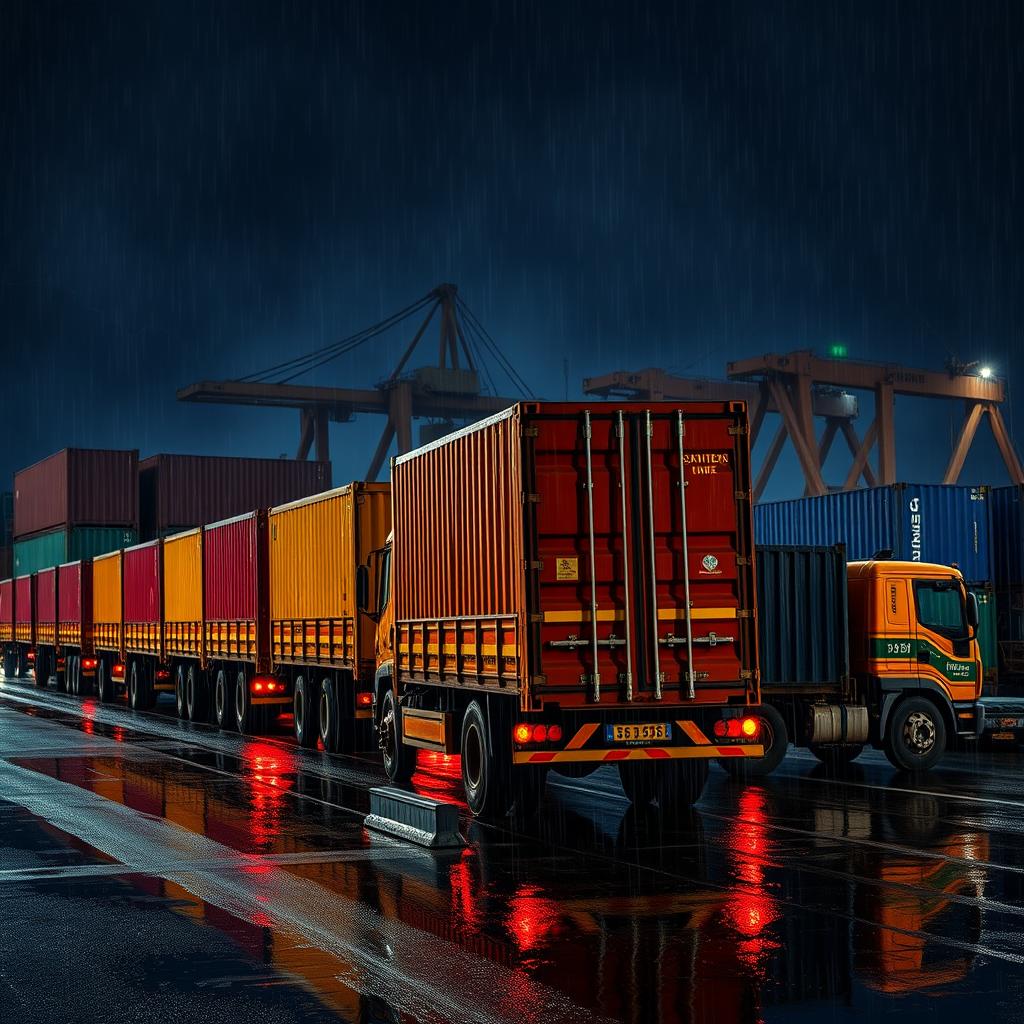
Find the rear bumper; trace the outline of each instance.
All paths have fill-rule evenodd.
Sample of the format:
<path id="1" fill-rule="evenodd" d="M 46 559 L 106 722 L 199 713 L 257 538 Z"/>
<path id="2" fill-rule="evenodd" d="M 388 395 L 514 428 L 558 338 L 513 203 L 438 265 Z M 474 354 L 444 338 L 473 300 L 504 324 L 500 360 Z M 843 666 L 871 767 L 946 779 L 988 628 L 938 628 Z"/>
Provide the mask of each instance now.
<path id="1" fill-rule="evenodd" d="M 654 761 L 684 759 L 709 759 L 747 757 L 763 757 L 765 748 L 760 744 L 725 745 L 710 744 L 701 746 L 635 747 L 586 750 L 532 751 L 514 751 L 513 764 L 540 764 L 639 761 Z"/>

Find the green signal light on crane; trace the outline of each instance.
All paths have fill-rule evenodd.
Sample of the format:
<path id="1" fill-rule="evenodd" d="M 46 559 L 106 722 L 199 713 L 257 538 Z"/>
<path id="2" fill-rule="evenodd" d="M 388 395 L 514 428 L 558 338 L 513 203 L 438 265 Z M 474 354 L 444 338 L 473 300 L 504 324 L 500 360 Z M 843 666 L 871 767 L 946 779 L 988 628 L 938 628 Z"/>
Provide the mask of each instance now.
<path id="1" fill-rule="evenodd" d="M 847 358 L 848 352 L 847 345 L 840 343 L 832 343 L 828 349 L 828 354 L 831 359 L 843 359 Z"/>

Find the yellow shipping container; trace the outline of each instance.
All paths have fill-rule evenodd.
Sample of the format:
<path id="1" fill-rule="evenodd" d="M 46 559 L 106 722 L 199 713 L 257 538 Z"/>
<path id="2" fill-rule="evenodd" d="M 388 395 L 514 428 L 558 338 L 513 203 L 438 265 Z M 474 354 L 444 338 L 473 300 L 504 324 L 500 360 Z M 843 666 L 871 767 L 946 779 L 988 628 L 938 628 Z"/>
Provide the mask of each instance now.
<path id="1" fill-rule="evenodd" d="M 375 549 L 383 546 L 391 526 L 390 484 L 355 483 L 270 510 L 269 522 L 270 548 L 270 611 L 274 661 L 352 665 L 373 660 L 373 624 L 361 623 L 356 604 L 356 567 Z"/>
<path id="2" fill-rule="evenodd" d="M 163 585 L 165 648 L 168 654 L 200 658 L 202 645 L 203 592 L 202 530 L 195 529 L 166 538 L 163 542 Z"/>
<path id="3" fill-rule="evenodd" d="M 98 649 L 119 650 L 121 646 L 122 604 L 121 570 L 122 556 L 120 550 L 94 558 L 92 577 L 92 602 L 94 629 L 94 644 Z"/>

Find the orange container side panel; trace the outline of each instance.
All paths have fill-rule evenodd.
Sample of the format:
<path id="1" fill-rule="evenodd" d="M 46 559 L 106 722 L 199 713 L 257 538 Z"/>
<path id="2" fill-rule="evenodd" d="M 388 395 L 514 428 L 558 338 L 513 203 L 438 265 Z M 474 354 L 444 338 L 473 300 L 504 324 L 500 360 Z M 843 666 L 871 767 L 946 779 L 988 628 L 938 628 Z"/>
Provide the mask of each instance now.
<path id="1" fill-rule="evenodd" d="M 201 659 L 203 655 L 203 597 L 202 530 L 196 529 L 164 539 L 163 566 L 164 642 L 166 655 Z"/>
<path id="2" fill-rule="evenodd" d="M 374 660 L 374 634 L 371 622 L 363 621 L 356 604 L 356 567 L 367 559 L 370 551 L 383 546 L 390 528 L 390 487 L 386 484 L 353 483 L 329 492 L 272 509 L 269 516 L 271 652 L 275 663 L 326 664 L 352 669 L 361 675 L 371 673 Z"/>
<path id="3" fill-rule="evenodd" d="M 121 575 L 122 553 L 118 551 L 94 558 L 92 577 L 93 639 L 95 649 L 121 652 L 122 646 L 122 602 Z"/>
<path id="4" fill-rule="evenodd" d="M 395 536 L 393 549 L 395 590 L 396 654 L 400 674 L 410 681 L 499 684 L 515 692 L 525 672 L 526 593 L 524 575 L 523 484 L 520 407 L 516 407 L 395 461 L 392 477 Z"/>

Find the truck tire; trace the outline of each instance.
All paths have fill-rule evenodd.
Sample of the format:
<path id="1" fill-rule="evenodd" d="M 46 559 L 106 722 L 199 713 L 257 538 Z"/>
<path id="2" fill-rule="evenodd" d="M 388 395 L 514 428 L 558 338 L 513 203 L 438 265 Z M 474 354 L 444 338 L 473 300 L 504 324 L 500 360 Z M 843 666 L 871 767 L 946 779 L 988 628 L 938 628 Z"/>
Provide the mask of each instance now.
<path id="1" fill-rule="evenodd" d="M 132 661 L 129 670 L 129 681 L 128 690 L 129 706 L 136 711 L 146 710 L 153 707 L 155 694 L 152 688 L 147 668 L 139 659 Z"/>
<path id="2" fill-rule="evenodd" d="M 186 670 L 184 665 L 179 664 L 175 671 L 175 688 L 174 690 L 176 714 L 179 720 L 185 720 L 188 715 L 186 699 Z"/>
<path id="3" fill-rule="evenodd" d="M 325 750 L 330 753 L 349 752 L 341 749 L 340 739 L 341 737 L 338 695 L 334 680 L 326 676 L 322 681 L 318 692 L 317 713 L 317 730 L 319 738 Z"/>
<path id="4" fill-rule="evenodd" d="M 765 747 L 765 755 L 758 758 L 723 758 L 717 762 L 734 779 L 768 776 L 777 768 L 786 755 L 789 742 L 789 735 L 785 720 L 779 711 L 772 704 L 763 704 L 750 713 L 760 719 L 759 739 Z"/>
<path id="5" fill-rule="evenodd" d="M 235 720 L 233 709 L 233 693 L 228 681 L 227 672 L 223 669 L 219 669 L 216 675 L 214 687 L 214 710 L 215 720 L 218 727 L 226 731 L 234 728 Z"/>
<path id="6" fill-rule="evenodd" d="M 317 745 L 319 734 L 317 723 L 317 704 L 311 695 L 311 682 L 305 675 L 300 675 L 296 678 L 293 699 L 293 708 L 296 739 L 300 746 L 309 749 L 314 749 Z"/>
<path id="7" fill-rule="evenodd" d="M 66 691 L 75 696 L 80 696 L 81 692 L 80 685 L 80 659 L 68 653 L 65 657 L 64 680 Z"/>
<path id="8" fill-rule="evenodd" d="M 191 723 L 208 722 L 208 681 L 197 665 L 189 665 L 185 680 L 185 698 L 187 717 Z"/>
<path id="9" fill-rule="evenodd" d="M 467 802 L 474 816 L 489 820 L 498 820 L 505 817 L 511 809 L 513 798 L 512 790 L 511 735 L 500 719 L 490 722 L 478 701 L 470 701 L 463 718 L 460 748 L 463 781 Z"/>
<path id="10" fill-rule="evenodd" d="M 17 654 L 9 650 L 5 650 L 3 657 L 3 669 L 6 679 L 11 680 L 17 677 L 18 661 Z"/>
<path id="11" fill-rule="evenodd" d="M 885 755 L 894 767 L 908 771 L 924 771 L 934 766 L 946 750 L 946 726 L 940 709 L 928 699 L 920 696 L 909 696 L 900 701 L 893 710 L 889 718 L 883 743 Z"/>
<path id="12" fill-rule="evenodd" d="M 36 655 L 34 675 L 36 688 L 48 688 L 50 672 L 49 664 L 46 652 L 41 649 L 37 649 Z"/>
<path id="13" fill-rule="evenodd" d="M 415 771 L 416 763 L 415 750 L 403 744 L 401 738 L 400 711 L 393 690 L 389 688 L 385 690 L 382 698 L 378 728 L 379 741 L 382 752 L 385 771 L 391 783 L 397 786 L 408 786 Z"/>
<path id="14" fill-rule="evenodd" d="M 71 679 L 69 675 L 70 663 L 70 657 L 65 655 L 64 665 L 63 670 L 60 665 L 60 660 L 54 651 L 51 656 L 51 661 L 56 684 L 57 692 L 70 694 L 78 692 L 71 689 Z"/>
<path id="15" fill-rule="evenodd" d="M 856 760 L 864 750 L 864 744 L 858 743 L 837 743 L 835 744 L 815 744 L 809 746 L 810 753 L 824 765 L 831 770 L 838 770 Z"/>
<path id="16" fill-rule="evenodd" d="M 258 734 L 262 731 L 264 716 L 262 707 L 253 706 L 248 675 L 245 669 L 239 669 L 236 675 L 233 693 L 234 724 L 238 732 L 244 735 Z"/>
<path id="17" fill-rule="evenodd" d="M 100 703 L 110 703 L 114 698 L 114 686 L 110 676 L 110 666 L 108 660 L 104 657 L 99 657 L 96 670 L 96 687 L 97 697 Z"/>
<path id="18" fill-rule="evenodd" d="M 620 762 L 619 767 L 620 779 L 624 792 L 638 811 L 648 811 L 654 803 L 664 820 L 673 821 L 688 814 L 694 803 L 700 798 L 708 778 L 708 761 L 704 759 L 681 759 L 657 764 Z"/>

